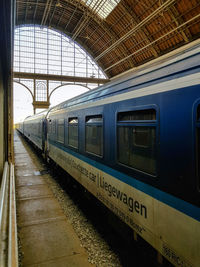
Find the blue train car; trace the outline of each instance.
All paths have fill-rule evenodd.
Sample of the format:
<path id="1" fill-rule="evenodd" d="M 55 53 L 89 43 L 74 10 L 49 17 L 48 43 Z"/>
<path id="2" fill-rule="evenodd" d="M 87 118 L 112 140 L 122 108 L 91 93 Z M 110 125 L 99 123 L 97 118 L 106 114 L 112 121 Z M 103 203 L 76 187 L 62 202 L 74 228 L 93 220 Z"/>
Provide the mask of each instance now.
<path id="1" fill-rule="evenodd" d="M 46 148 L 46 156 L 53 160 L 70 174 L 151 245 L 176 266 L 200 266 L 200 125 L 200 45 L 195 45 L 165 60 L 150 64 L 118 78 L 94 91 L 89 92 L 65 102 L 49 110 L 46 116 L 47 124 L 47 131 L 45 135 Z"/>
<path id="2" fill-rule="evenodd" d="M 48 111 L 45 110 L 33 116 L 30 116 L 25 119 L 23 123 L 23 135 L 29 139 L 35 146 L 44 152 L 45 148 L 46 129 L 46 122 L 45 124 L 46 119 L 46 115 Z"/>

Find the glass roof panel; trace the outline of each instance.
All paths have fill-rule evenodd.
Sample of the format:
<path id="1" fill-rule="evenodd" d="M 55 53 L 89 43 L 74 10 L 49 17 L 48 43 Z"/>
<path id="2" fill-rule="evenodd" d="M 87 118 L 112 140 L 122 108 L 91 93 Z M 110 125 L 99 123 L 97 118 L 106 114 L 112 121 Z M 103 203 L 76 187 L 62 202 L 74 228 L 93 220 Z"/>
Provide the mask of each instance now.
<path id="1" fill-rule="evenodd" d="M 19 72 L 38 73 L 58 75 L 81 77 L 96 78 L 106 78 L 106 77 L 101 68 L 97 64 L 93 58 L 78 44 L 72 40 L 67 36 L 58 31 L 36 25 L 34 26 L 23 26 L 15 28 L 15 36 L 14 59 L 14 71 Z"/>
<path id="2" fill-rule="evenodd" d="M 112 11 L 117 5 L 120 1 L 121 0 L 83 0 L 88 7 L 93 11 L 97 13 L 101 18 L 105 19 Z"/>

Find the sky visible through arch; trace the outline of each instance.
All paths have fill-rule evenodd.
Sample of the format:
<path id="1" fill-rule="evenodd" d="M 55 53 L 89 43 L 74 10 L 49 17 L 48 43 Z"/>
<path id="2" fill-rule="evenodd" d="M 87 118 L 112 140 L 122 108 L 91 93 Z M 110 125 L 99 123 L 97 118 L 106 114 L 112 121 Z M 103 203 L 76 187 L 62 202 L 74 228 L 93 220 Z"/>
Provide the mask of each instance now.
<path id="1" fill-rule="evenodd" d="M 16 123 L 22 121 L 28 116 L 33 115 L 32 95 L 31 97 L 31 95 L 25 87 L 17 83 L 14 83 L 14 123 Z M 77 85 L 67 85 L 59 88 L 54 92 L 53 93 L 50 99 L 50 107 L 54 106 L 64 101 L 72 98 L 83 93 L 89 91 L 85 87 Z M 37 112 L 43 111 L 39 109 L 38 108 Z"/>

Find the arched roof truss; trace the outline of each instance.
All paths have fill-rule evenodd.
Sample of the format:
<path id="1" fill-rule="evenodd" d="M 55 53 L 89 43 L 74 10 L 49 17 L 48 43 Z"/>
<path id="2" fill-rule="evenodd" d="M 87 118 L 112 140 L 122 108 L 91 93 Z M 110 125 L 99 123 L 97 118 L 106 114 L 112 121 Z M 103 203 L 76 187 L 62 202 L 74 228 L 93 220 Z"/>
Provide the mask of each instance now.
<path id="1" fill-rule="evenodd" d="M 168 52 L 196 39 L 200 37 L 200 4 L 199 0 L 123 0 L 112 0 L 113 9 L 106 14 L 104 11 L 108 5 L 105 0 L 38 0 L 34 1 L 28 0 L 16 0 L 16 8 L 17 14 L 16 19 L 17 25 L 24 24 L 37 24 L 59 29 L 81 45 L 87 50 L 110 78 L 128 70 L 143 64 Z"/>

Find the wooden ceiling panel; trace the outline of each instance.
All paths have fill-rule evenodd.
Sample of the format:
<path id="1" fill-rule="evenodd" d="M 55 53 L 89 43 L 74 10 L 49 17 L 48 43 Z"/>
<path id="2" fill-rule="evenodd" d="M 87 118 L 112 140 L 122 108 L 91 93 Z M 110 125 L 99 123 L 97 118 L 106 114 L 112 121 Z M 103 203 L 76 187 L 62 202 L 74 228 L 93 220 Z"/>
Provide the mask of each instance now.
<path id="1" fill-rule="evenodd" d="M 135 66 L 141 65 L 152 59 L 160 56 L 167 52 L 200 37 L 200 0 L 121 0 L 106 18 L 102 19 L 101 15 L 98 15 L 97 8 L 90 9 L 87 5 L 87 3 L 80 0 L 37 0 L 33 1 L 29 0 L 16 0 L 16 25 L 33 24 L 37 24 L 54 28 L 62 31 L 70 37 L 78 42 L 93 55 L 95 59 L 105 71 L 109 78 L 121 73 Z"/>

